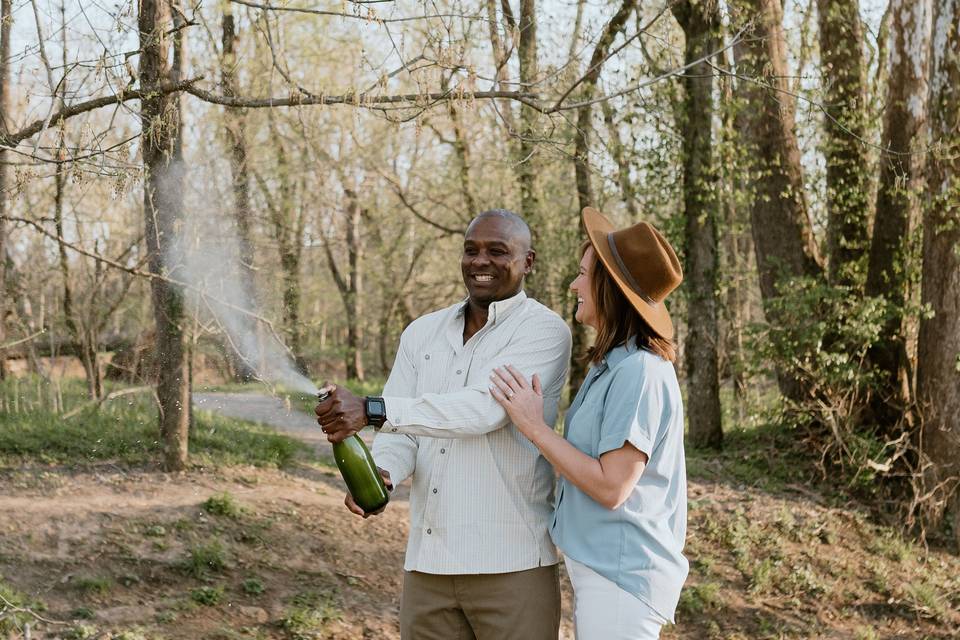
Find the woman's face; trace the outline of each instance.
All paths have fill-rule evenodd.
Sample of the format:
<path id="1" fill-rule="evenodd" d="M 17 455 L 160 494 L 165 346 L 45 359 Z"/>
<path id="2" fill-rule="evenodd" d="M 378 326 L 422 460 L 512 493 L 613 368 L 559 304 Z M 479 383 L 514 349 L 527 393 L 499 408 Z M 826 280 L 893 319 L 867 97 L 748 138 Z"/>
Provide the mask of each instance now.
<path id="1" fill-rule="evenodd" d="M 586 250 L 580 263 L 578 276 L 571 282 L 570 289 L 576 294 L 578 303 L 574 319 L 581 323 L 598 329 L 598 320 L 596 308 L 591 286 L 592 272 L 596 261 L 594 249 L 590 246 Z"/>

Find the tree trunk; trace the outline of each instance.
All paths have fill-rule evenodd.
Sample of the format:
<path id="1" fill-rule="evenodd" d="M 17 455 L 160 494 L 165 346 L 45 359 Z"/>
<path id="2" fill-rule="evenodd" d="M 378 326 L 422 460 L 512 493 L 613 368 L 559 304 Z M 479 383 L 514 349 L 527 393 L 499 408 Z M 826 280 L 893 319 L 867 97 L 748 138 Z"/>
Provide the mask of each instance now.
<path id="1" fill-rule="evenodd" d="M 632 221 L 639 219 L 639 213 L 636 203 L 635 191 L 630 176 L 630 166 L 625 153 L 624 144 L 621 138 L 621 133 L 614 118 L 615 114 L 609 100 L 601 102 L 604 121 L 608 131 L 609 141 L 609 151 L 617 167 L 617 176 L 622 198 Z"/>
<path id="2" fill-rule="evenodd" d="M 891 18 L 888 87 L 881 146 L 889 151 L 881 152 L 877 201 L 866 283 L 866 295 L 885 296 L 890 312 L 879 341 L 869 353 L 870 360 L 880 372 L 879 393 L 871 403 L 871 419 L 887 429 L 897 422 L 911 402 L 911 376 L 906 344 L 905 308 L 908 302 L 908 262 L 910 254 L 910 239 L 921 216 L 920 194 L 924 185 L 925 152 L 921 152 L 926 127 L 932 0 L 892 0 L 889 10 Z"/>
<path id="3" fill-rule="evenodd" d="M 180 113 L 178 97 L 171 93 L 144 98 L 141 102 L 142 150 L 145 173 L 144 195 L 145 233 L 151 274 L 162 275 L 166 273 L 165 258 L 177 241 L 177 231 L 183 219 L 183 169 L 180 159 Z M 182 294 L 171 284 L 160 278 L 151 279 L 152 298 L 156 327 L 156 359 L 158 370 L 157 394 L 159 402 L 159 421 L 164 450 L 164 467 L 170 471 L 184 469 L 187 464 L 190 393 L 183 322 L 184 308 Z M 170 44 L 168 31 L 172 28 L 171 10 L 168 0 L 141 0 L 138 22 L 141 52 L 139 73 L 140 83 L 150 86 L 171 78 L 176 73 L 168 61 Z"/>
<path id="4" fill-rule="evenodd" d="M 239 282 L 245 290 L 244 299 L 252 305 L 256 299 L 253 245 L 251 239 L 251 227 L 252 219 L 250 199 L 250 178 L 247 159 L 246 130 L 246 115 L 242 109 L 234 109 L 227 107 L 224 112 L 226 136 L 231 149 L 230 162 L 232 190 L 234 198 L 234 213 L 239 251 Z M 238 82 L 236 76 L 236 48 L 238 38 L 233 14 L 227 7 L 222 20 L 222 59 L 221 79 L 224 95 L 232 97 L 239 94 Z M 226 349 L 232 364 L 233 374 L 239 381 L 249 381 L 256 378 L 256 370 L 232 345 L 228 344 Z M 245 316 L 241 321 L 248 325 L 247 330 L 254 334 L 256 330 L 250 317 Z"/>
<path id="5" fill-rule="evenodd" d="M 346 243 L 348 255 L 347 264 L 348 272 L 344 275 L 333 254 L 330 238 L 325 233 L 321 234 L 322 244 L 330 271 L 341 297 L 344 307 L 347 325 L 347 352 L 345 356 L 347 378 L 363 380 L 365 375 L 362 356 L 363 331 L 362 314 L 362 243 L 361 224 L 363 213 L 356 192 L 348 187 L 344 189 L 347 200 L 346 231 Z"/>
<path id="6" fill-rule="evenodd" d="M 349 203 L 346 235 L 349 271 L 349 291 L 347 307 L 348 334 L 347 339 L 348 348 L 346 366 L 348 379 L 364 380 L 365 376 L 362 354 L 363 340 L 362 303 L 363 289 L 362 285 L 363 281 L 361 268 L 362 252 L 362 238 L 360 230 L 362 211 L 357 194 L 351 190 L 346 190 Z"/>
<path id="7" fill-rule="evenodd" d="M 717 177 L 712 140 L 713 102 L 713 72 L 709 60 L 711 54 L 719 49 L 720 10 L 716 0 L 698 2 L 682 1 L 670 6 L 685 34 L 685 64 L 703 59 L 689 68 L 682 79 L 685 92 L 679 125 L 683 141 L 683 175 L 686 258 L 685 266 L 688 296 L 688 332 L 684 353 L 688 392 L 689 440 L 694 447 L 722 447 L 723 436 L 719 392 L 717 302 Z"/>
<path id="8" fill-rule="evenodd" d="M 480 212 L 475 195 L 471 174 L 471 154 L 462 115 L 454 100 L 447 100 L 447 106 L 448 114 L 450 118 L 454 134 L 453 144 L 458 163 L 458 171 L 465 208 L 471 218 Z M 448 83 L 445 77 L 442 86 L 444 92 L 448 91 Z"/>
<path id="9" fill-rule="evenodd" d="M 517 160 L 518 181 L 521 194 L 521 213 L 531 228 L 533 238 L 534 248 L 538 248 L 545 234 L 545 226 L 541 217 L 540 204 L 540 191 L 537 169 L 535 133 L 537 114 L 536 110 L 524 103 L 520 109 L 520 127 L 519 156 Z M 520 14 L 517 26 L 519 33 L 518 51 L 519 65 L 520 89 L 524 91 L 535 91 L 538 80 L 538 65 L 536 7 L 536 0 L 520 0 Z M 544 270 L 535 270 L 526 278 L 525 287 L 530 295 L 549 305 L 547 281 Z"/>
<path id="10" fill-rule="evenodd" d="M 737 87 L 739 102 L 746 106 L 738 113 L 737 124 L 754 179 L 751 225 L 762 297 L 769 322 L 777 322 L 768 303 L 779 295 L 778 283 L 783 277 L 819 276 L 823 273 L 807 209 L 799 151 L 795 129 L 795 100 L 790 94 L 780 0 L 739 0 L 736 4 L 742 20 L 755 19 L 755 25 L 735 48 L 737 72 L 756 81 L 741 80 Z M 803 400 L 804 390 L 796 379 L 785 372 L 778 372 L 778 383 L 784 396 L 793 400 Z"/>
<path id="11" fill-rule="evenodd" d="M 826 122 L 824 138 L 828 224 L 827 233 L 829 276 L 831 282 L 847 285 L 862 284 L 863 260 L 867 244 L 868 193 L 867 148 L 863 141 L 866 123 L 865 92 L 866 77 L 863 50 L 863 32 L 858 0 L 818 0 L 819 32 Z"/>
<path id="12" fill-rule="evenodd" d="M 505 47 L 500 34 L 500 24 L 497 18 L 497 0 L 486 0 L 486 7 L 490 41 L 496 70 L 495 77 L 498 89 L 502 91 L 508 89 L 508 63 L 511 52 Z M 495 103 L 497 107 L 497 113 L 503 121 L 510 135 L 516 135 L 516 128 L 512 102 L 508 100 L 503 100 Z M 509 10 L 509 3 L 505 1 L 505 7 Z M 512 12 L 508 14 L 512 19 Z"/>
<path id="13" fill-rule="evenodd" d="M 7 210 L 9 197 L 7 179 L 8 174 L 7 151 L 0 147 L 0 380 L 5 379 L 7 371 L 6 366 L 6 353 L 3 347 L 6 341 L 6 256 L 6 243 L 7 229 L 5 217 Z M 11 29 L 13 21 L 12 8 L 12 0 L 0 0 L 0 133 L 5 134 L 9 132 L 11 121 L 10 106 L 10 51 Z"/>
<path id="14" fill-rule="evenodd" d="M 247 160 L 246 129 L 246 115 L 242 109 L 227 108 L 225 112 L 227 137 L 231 148 L 230 164 L 235 207 L 234 211 L 239 242 L 242 279 L 252 281 L 254 258 L 251 237 L 250 179 Z M 222 83 L 224 95 L 232 97 L 239 94 L 236 75 L 236 54 L 237 36 L 234 17 L 230 11 L 224 13 L 222 24 Z"/>
<path id="15" fill-rule="evenodd" d="M 934 527 L 939 523 L 945 511 L 951 509 L 960 525 L 960 353 L 960 90 L 960 0 L 945 0 L 936 5 L 933 24 L 929 116 L 931 140 L 935 150 L 928 162 L 927 187 L 930 200 L 924 220 L 922 300 L 932 312 L 932 316 L 921 319 L 918 352 L 918 399 L 923 419 L 921 448 L 932 464 L 926 471 L 927 491 L 934 491 L 928 514 Z M 960 527 L 953 529 L 960 545 Z"/>

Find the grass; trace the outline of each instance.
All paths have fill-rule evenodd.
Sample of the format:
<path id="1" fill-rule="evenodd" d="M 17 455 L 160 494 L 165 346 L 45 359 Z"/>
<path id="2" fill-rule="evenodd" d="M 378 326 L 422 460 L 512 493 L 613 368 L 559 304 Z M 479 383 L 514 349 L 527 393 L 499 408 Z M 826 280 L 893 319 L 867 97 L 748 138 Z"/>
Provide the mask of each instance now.
<path id="1" fill-rule="evenodd" d="M 212 572 L 221 572 L 227 567 L 226 550 L 220 542 L 214 539 L 206 543 L 193 546 L 189 551 L 187 558 L 181 564 L 184 571 L 191 576 L 198 579 L 204 579 Z"/>
<path id="2" fill-rule="evenodd" d="M 25 611 L 13 611 L 19 609 L 27 609 L 37 612 L 43 612 L 46 607 L 42 602 L 33 600 L 10 585 L 0 575 L 0 614 L 0 634 L 12 634 L 21 628 L 24 623 L 32 621 L 34 617 Z"/>
<path id="3" fill-rule="evenodd" d="M 54 385 L 37 377 L 23 380 L 10 379 L 0 382 L 0 406 L 8 408 L 0 413 L 0 466 L 15 466 L 26 461 L 53 464 L 83 465 L 108 461 L 132 465 L 149 463 L 160 459 L 162 450 L 157 422 L 157 410 L 150 394 L 132 394 L 83 409 L 70 419 L 63 419 L 63 415 L 87 402 L 82 381 L 70 380 Z M 196 411 L 190 441 L 191 460 L 195 463 L 215 466 L 239 464 L 285 467 L 298 457 L 314 458 L 312 449 L 305 444 L 264 427 L 203 411 Z M 120 388 L 109 384 L 107 392 Z"/>
<path id="4" fill-rule="evenodd" d="M 692 616 L 701 614 L 705 611 L 716 609 L 721 605 L 720 591 L 722 586 L 714 581 L 700 584 L 689 584 L 681 593 L 680 600 L 678 604 L 678 612 Z"/>
<path id="5" fill-rule="evenodd" d="M 691 447 L 686 450 L 687 473 L 690 478 L 707 481 L 734 483 L 766 491 L 778 491 L 793 483 L 803 483 L 812 479 L 813 472 L 809 454 L 800 447 L 793 432 L 776 425 L 770 424 L 747 429 L 732 429 L 724 434 L 724 448 L 720 451 L 698 449 Z"/>
<path id="6" fill-rule="evenodd" d="M 265 590 L 265 587 L 260 579 L 256 577 L 252 577 L 245 580 L 242 584 L 242 589 L 245 594 L 255 596 L 263 594 Z"/>
<path id="7" fill-rule="evenodd" d="M 113 585 L 112 579 L 107 576 L 82 576 L 73 581 L 73 586 L 80 592 L 86 595 L 102 595 L 107 593 Z"/>
<path id="8" fill-rule="evenodd" d="M 946 605 L 938 588 L 927 580 L 921 579 L 906 584 L 904 590 L 907 601 L 918 615 L 936 620 L 946 620 Z"/>
<path id="9" fill-rule="evenodd" d="M 342 618 L 342 614 L 334 601 L 335 592 L 329 590 L 321 592 L 311 591 L 304 592 L 294 597 L 281 622 L 281 627 L 295 640 L 308 640 L 319 637 L 324 637 L 324 630 L 328 622 Z"/>
<path id="10" fill-rule="evenodd" d="M 211 587 L 209 586 L 203 586 L 198 588 L 191 590 L 190 597 L 193 602 L 203 606 L 215 606 L 221 602 L 224 594 L 222 586 Z"/>
<path id="11" fill-rule="evenodd" d="M 239 505 L 229 492 L 225 492 L 209 497 L 201 506 L 208 514 L 234 519 L 238 519 L 243 515 L 244 511 L 243 507 Z"/>

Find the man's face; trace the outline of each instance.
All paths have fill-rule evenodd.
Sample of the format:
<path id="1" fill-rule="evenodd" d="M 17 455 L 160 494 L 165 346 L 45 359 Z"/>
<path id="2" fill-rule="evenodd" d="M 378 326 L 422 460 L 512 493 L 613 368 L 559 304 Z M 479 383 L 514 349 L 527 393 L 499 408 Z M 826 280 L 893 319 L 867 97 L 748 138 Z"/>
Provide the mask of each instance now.
<path id="1" fill-rule="evenodd" d="M 462 276 L 472 303 L 487 307 L 492 302 L 507 299 L 517 294 L 521 289 L 524 275 L 528 273 L 533 263 L 535 254 L 529 247 L 529 243 L 525 236 L 511 220 L 493 216 L 478 218 L 469 226 L 465 235 L 461 263 Z"/>

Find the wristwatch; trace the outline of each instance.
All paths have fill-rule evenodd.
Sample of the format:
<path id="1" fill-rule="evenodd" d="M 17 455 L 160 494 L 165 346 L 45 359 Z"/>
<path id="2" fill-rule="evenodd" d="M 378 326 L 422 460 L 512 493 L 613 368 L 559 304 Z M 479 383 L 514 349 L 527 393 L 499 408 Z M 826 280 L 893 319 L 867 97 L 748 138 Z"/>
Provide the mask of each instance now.
<path id="1" fill-rule="evenodd" d="M 384 398 L 380 397 L 367 396 L 364 401 L 365 411 L 368 425 L 371 425 L 378 429 L 386 422 L 386 410 Z"/>

